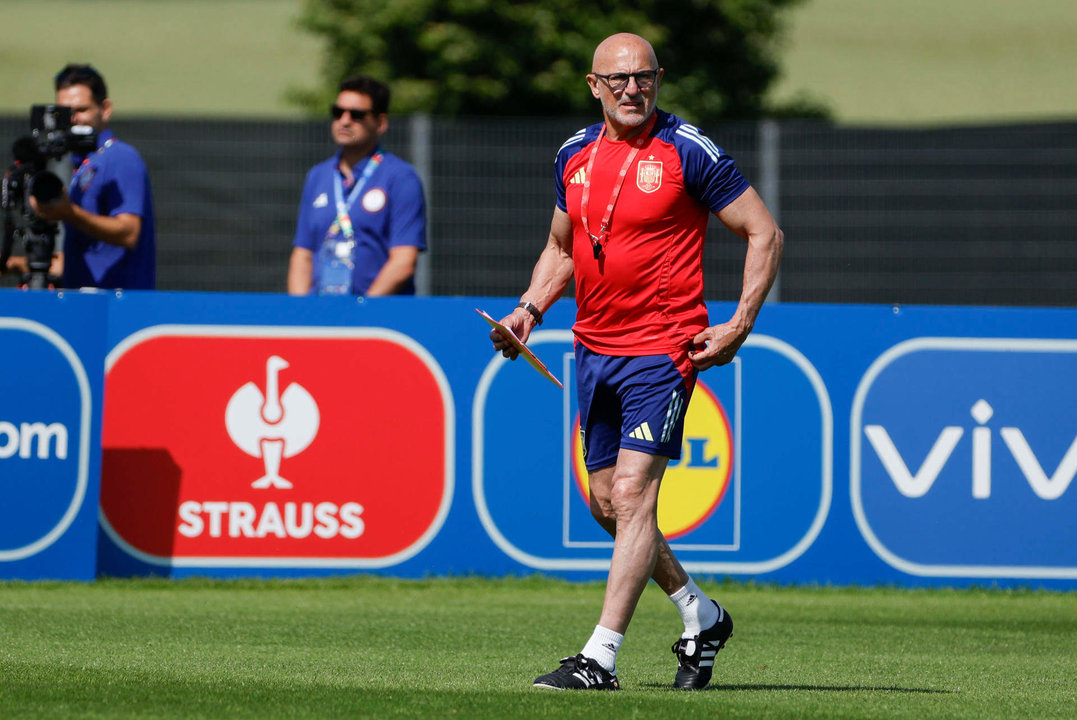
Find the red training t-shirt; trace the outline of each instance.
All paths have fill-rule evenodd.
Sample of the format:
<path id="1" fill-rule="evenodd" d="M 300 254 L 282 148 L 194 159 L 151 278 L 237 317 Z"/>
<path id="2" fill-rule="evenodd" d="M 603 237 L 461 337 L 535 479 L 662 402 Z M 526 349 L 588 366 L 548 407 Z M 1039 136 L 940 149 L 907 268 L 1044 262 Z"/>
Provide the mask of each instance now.
<path id="1" fill-rule="evenodd" d="M 557 206 L 568 213 L 572 222 L 577 317 L 573 329 L 577 339 L 594 352 L 609 355 L 637 356 L 668 353 L 684 348 L 709 323 L 703 299 L 702 248 L 710 213 L 719 211 L 742 194 L 750 186 L 730 158 L 695 127 L 659 109 L 653 129 L 628 168 L 597 260 L 582 221 L 581 210 L 586 169 L 595 142 L 600 142 L 590 180 L 587 223 L 591 233 L 598 234 L 618 176 L 636 140 L 615 142 L 600 136 L 602 122 L 575 133 L 559 150 L 556 161 Z"/>

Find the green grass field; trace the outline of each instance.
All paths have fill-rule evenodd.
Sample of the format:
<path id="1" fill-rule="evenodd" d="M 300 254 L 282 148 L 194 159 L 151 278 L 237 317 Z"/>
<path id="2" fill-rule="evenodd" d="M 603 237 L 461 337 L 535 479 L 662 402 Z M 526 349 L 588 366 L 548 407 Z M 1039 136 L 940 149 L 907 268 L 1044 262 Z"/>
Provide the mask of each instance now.
<path id="1" fill-rule="evenodd" d="M 860 124 L 940 124 L 978 122 L 1002 122 L 1077 118 L 1077 83 L 1072 79 L 1077 62 L 1077 2 L 1066 0 L 807 0 L 790 14 L 790 36 L 782 60 L 784 76 L 773 92 L 778 99 L 804 91 L 827 102 L 840 122 Z"/>
<path id="2" fill-rule="evenodd" d="M 561 693 L 530 688 L 534 676 L 552 670 L 560 656 L 577 652 L 595 623 L 603 587 L 537 578 L 405 581 L 373 577 L 298 581 L 108 580 L 90 584 L 0 583 L 0 714 L 5 718 L 557 718 L 975 718 L 1072 718 L 1077 704 L 1077 594 L 1023 591 L 784 588 L 726 583 L 702 585 L 730 609 L 737 623 L 734 637 L 718 657 L 715 682 L 704 692 L 684 693 L 669 688 L 676 665 L 669 648 L 681 628 L 673 607 L 654 585 L 647 589 L 619 659 L 621 693 Z"/>
<path id="3" fill-rule="evenodd" d="M 298 117 L 301 112 L 284 101 L 288 88 L 316 86 L 320 65 L 320 39 L 299 30 L 295 22 L 302 0 L 0 0 L 0 111 L 26 113 L 31 104 L 52 101 L 51 78 L 67 62 L 91 62 L 105 75 L 118 115 Z"/>
<path id="4" fill-rule="evenodd" d="M 1071 79 L 1077 63 L 1077 3 L 1069 0 L 806 0 L 789 15 L 791 32 L 780 57 L 785 74 L 772 93 L 781 100 L 803 92 L 827 102 L 840 123 L 869 124 L 977 123 L 1077 117 L 1077 84 Z M 321 67 L 320 39 L 299 30 L 294 22 L 303 0 L 0 0 L 0 112 L 24 113 L 30 104 L 49 100 L 51 76 L 67 61 L 92 61 L 105 73 L 120 115 L 225 116 L 298 116 L 298 110 L 284 101 L 287 88 L 314 86 Z"/>

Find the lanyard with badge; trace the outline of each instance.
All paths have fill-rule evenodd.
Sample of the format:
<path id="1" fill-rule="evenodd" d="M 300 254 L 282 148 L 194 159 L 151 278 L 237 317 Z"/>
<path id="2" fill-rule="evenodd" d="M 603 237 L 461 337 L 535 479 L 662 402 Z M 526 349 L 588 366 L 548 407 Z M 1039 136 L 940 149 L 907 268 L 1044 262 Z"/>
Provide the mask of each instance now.
<path id="1" fill-rule="evenodd" d="M 606 132 L 605 122 L 592 148 L 585 170 L 585 178 L 581 198 L 581 217 L 583 228 L 591 241 L 594 258 L 599 259 L 602 249 L 602 243 L 608 241 L 611 218 L 625 178 L 639 151 L 648 140 L 657 116 L 653 116 L 636 139 L 632 140 L 632 147 L 616 179 L 597 234 L 590 233 L 588 214 L 588 206 L 593 169 L 600 143 Z"/>
<path id="2" fill-rule="evenodd" d="M 355 232 L 350 216 L 350 211 L 363 189 L 382 161 L 382 153 L 375 153 L 368 161 L 360 177 L 345 200 L 340 172 L 334 172 L 334 197 L 337 214 L 324 239 L 320 254 L 321 271 L 318 290 L 320 294 L 349 294 L 352 289 L 352 273 L 354 266 Z"/>

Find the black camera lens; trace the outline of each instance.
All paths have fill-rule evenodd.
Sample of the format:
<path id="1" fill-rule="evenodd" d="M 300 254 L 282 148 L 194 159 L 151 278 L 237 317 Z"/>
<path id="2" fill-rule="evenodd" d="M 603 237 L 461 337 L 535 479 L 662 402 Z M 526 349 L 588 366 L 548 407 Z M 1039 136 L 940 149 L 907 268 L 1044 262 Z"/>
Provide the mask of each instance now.
<path id="1" fill-rule="evenodd" d="M 28 163 L 40 160 L 41 154 L 37 146 L 36 140 L 30 136 L 19 137 L 13 144 L 12 149 L 13 156 L 18 163 Z"/>
<path id="2" fill-rule="evenodd" d="M 35 198 L 38 202 L 46 204 L 54 201 L 61 197 L 63 193 L 64 187 L 62 180 L 54 173 L 47 171 L 42 171 L 32 176 L 29 183 L 28 187 L 30 195 Z"/>

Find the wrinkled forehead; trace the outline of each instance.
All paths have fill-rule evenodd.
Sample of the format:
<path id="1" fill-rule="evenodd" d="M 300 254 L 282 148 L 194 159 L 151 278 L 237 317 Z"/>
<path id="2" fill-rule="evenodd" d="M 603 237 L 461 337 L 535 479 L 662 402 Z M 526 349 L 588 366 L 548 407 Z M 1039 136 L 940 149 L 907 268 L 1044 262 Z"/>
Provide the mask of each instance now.
<path id="1" fill-rule="evenodd" d="M 609 38 L 598 46 L 593 59 L 592 72 L 604 74 L 619 72 L 634 72 L 651 69 L 658 67 L 657 58 L 651 45 L 637 36 L 623 35 Z"/>

